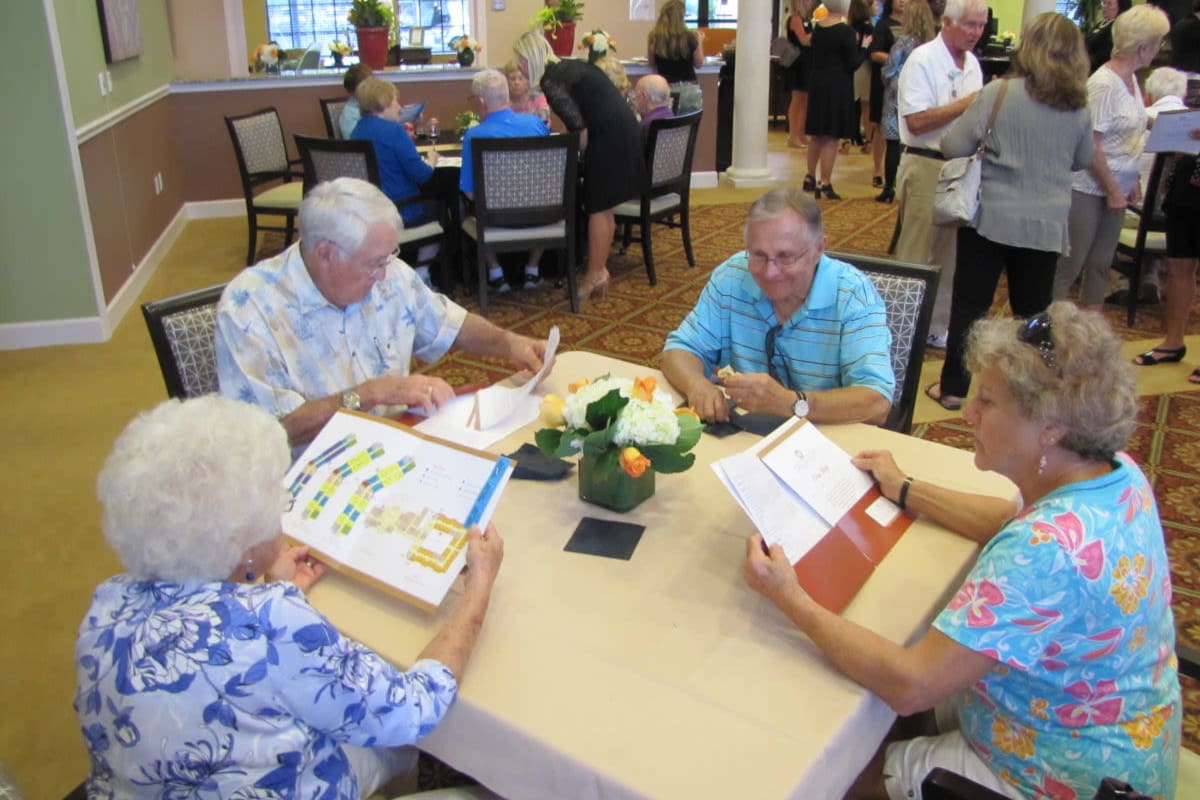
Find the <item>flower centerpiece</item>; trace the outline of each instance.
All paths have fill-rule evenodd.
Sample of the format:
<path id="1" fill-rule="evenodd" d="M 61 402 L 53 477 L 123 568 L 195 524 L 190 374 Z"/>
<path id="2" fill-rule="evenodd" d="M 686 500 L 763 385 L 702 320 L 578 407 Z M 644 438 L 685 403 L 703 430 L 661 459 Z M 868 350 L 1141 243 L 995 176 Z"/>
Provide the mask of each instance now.
<path id="1" fill-rule="evenodd" d="M 602 29 L 594 29 L 582 38 L 578 49 L 587 50 L 589 63 L 595 63 L 610 51 L 615 53 L 617 49 L 614 38 Z"/>
<path id="2" fill-rule="evenodd" d="M 531 27 L 542 29 L 555 54 L 562 58 L 570 56 L 573 48 L 574 36 L 576 23 L 582 18 L 584 3 L 579 0 L 545 0 L 545 6 L 538 11 L 530 21 Z"/>
<path id="3" fill-rule="evenodd" d="M 275 73 L 279 73 L 279 64 L 281 52 L 279 47 L 273 42 L 261 44 L 256 48 L 253 55 L 255 71 L 262 72 Z"/>
<path id="4" fill-rule="evenodd" d="M 389 37 L 394 21 L 391 3 L 383 0 L 354 0 L 347 15 L 348 22 L 356 28 L 360 59 L 374 70 L 382 69 L 386 63 Z"/>
<path id="5" fill-rule="evenodd" d="M 479 124 L 480 120 L 479 114 L 471 110 L 467 110 L 458 113 L 455 118 L 456 131 L 461 139 L 466 130 Z"/>
<path id="6" fill-rule="evenodd" d="M 688 452 L 697 443 L 704 427 L 692 409 L 676 409 L 669 394 L 657 390 L 657 380 L 652 377 L 629 379 L 605 375 L 593 381 L 584 380 L 571 385 L 571 392 L 566 399 L 549 394 L 542 402 L 542 420 L 552 427 L 537 431 L 535 440 L 543 454 L 561 457 L 582 452 L 579 464 L 579 498 L 620 512 L 631 509 L 654 493 L 654 473 L 681 473 L 693 465 L 696 456 Z"/>
<path id="7" fill-rule="evenodd" d="M 466 34 L 452 38 L 449 43 L 450 47 L 455 51 L 457 60 L 461 67 L 469 67 L 475 62 L 477 53 L 483 49 L 482 44 L 477 40 Z"/>
<path id="8" fill-rule="evenodd" d="M 341 42 L 338 38 L 329 43 L 329 50 L 333 58 L 334 66 L 339 68 L 343 66 L 343 58 L 353 52 L 352 46 L 348 43 Z"/>

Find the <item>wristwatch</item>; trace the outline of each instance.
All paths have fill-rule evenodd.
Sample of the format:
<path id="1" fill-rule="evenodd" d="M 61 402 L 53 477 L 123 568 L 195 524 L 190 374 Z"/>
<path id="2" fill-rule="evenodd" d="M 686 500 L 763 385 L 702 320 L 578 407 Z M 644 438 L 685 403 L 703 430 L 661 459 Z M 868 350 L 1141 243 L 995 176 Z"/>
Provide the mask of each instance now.
<path id="1" fill-rule="evenodd" d="M 341 396 L 341 407 L 345 409 L 357 411 L 361 409 L 361 399 L 358 393 L 353 390 L 345 390 Z"/>
<path id="2" fill-rule="evenodd" d="M 798 390 L 795 392 L 797 399 L 792 408 L 793 413 L 795 416 L 803 418 L 808 416 L 809 412 L 809 403 L 806 394 L 802 391 Z"/>

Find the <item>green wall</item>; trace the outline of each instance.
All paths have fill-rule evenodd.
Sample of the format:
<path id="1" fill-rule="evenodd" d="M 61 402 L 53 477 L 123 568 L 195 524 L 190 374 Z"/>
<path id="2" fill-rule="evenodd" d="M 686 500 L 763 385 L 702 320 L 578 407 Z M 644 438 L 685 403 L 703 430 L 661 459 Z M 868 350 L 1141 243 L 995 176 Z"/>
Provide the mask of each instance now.
<path id="1" fill-rule="evenodd" d="M 0 192 L 0 323 L 8 323 L 97 315 L 82 219 L 70 157 L 71 153 L 52 53 L 48 24 L 41 3 L 25 1 L 6 4 L 4 25 L 0 29 L 0 105 L 9 110 L 4 126 L 4 147 L 0 149 L 0 174 L 4 175 L 5 191 Z"/>

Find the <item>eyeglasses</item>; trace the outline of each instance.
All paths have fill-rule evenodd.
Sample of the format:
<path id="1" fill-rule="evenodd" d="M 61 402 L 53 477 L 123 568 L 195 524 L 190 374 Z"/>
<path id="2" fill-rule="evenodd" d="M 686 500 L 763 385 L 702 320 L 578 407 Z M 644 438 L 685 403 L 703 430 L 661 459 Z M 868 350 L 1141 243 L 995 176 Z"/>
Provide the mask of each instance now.
<path id="1" fill-rule="evenodd" d="M 757 268 L 762 268 L 773 261 L 779 268 L 787 269 L 792 267 L 803 259 L 808 255 L 809 251 L 807 250 L 799 254 L 783 253 L 773 256 L 769 256 L 764 253 L 760 253 L 752 252 L 748 253 L 748 261 L 750 265 Z"/>
<path id="2" fill-rule="evenodd" d="M 1048 312 L 1042 312 L 1028 319 L 1018 330 L 1017 337 L 1019 341 L 1037 348 L 1044 364 L 1051 369 L 1057 369 L 1057 363 L 1052 336 L 1052 322 Z"/>
<path id="3" fill-rule="evenodd" d="M 775 366 L 776 344 L 777 335 L 782 331 L 782 324 L 773 327 L 768 330 L 766 335 L 764 348 L 766 357 L 768 375 L 774 380 L 787 386 L 787 381 L 781 379 Z"/>

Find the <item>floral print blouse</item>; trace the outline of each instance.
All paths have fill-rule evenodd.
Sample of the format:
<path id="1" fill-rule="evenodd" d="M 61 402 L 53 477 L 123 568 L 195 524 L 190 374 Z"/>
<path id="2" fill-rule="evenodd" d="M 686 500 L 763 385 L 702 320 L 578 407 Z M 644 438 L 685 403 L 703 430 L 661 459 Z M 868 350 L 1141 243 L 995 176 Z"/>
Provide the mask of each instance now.
<path id="1" fill-rule="evenodd" d="M 99 798 L 359 798 L 359 787 L 341 745 L 398 746 L 413 743 L 431 731 L 452 704 L 458 687 L 452 672 L 435 660 L 419 660 L 408 673 L 398 670 L 365 646 L 342 636 L 291 583 L 161 582 L 120 575 L 98 586 L 76 643 L 77 691 L 74 704 L 91 760 L 88 797 Z"/>
<path id="2" fill-rule="evenodd" d="M 1174 793 L 1182 711 L 1175 656 L 1170 573 L 1159 517 L 1147 479 L 1123 453 L 1110 474 L 1060 487 L 1026 509 L 993 538 L 947 608 L 936 618 L 934 627 L 961 644 L 996 660 L 995 668 L 965 692 L 957 714 L 966 741 L 1000 777 L 1031 797 L 1091 798 L 1103 777 L 1118 777 L 1149 796 L 1168 797 Z"/>

